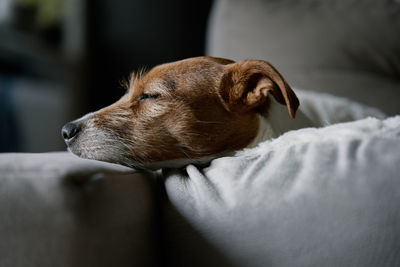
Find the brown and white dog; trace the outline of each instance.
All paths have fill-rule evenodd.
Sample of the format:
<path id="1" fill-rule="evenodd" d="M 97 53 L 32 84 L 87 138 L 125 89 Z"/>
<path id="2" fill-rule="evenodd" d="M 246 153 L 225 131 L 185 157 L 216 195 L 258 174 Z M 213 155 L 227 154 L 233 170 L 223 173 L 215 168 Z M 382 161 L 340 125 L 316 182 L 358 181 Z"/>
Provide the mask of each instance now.
<path id="1" fill-rule="evenodd" d="M 117 102 L 96 112 L 87 114 L 81 118 L 66 124 L 61 132 L 70 152 L 85 158 L 117 163 L 137 168 L 181 167 L 190 163 L 205 163 L 218 156 L 230 154 L 235 151 L 254 146 L 261 141 L 276 137 L 290 130 L 302 128 L 310 124 L 302 113 L 294 120 L 299 104 L 298 98 L 279 72 L 265 60 L 247 60 L 236 62 L 227 59 L 208 57 L 197 57 L 157 66 L 146 74 L 138 76 L 132 75 L 126 94 Z"/>

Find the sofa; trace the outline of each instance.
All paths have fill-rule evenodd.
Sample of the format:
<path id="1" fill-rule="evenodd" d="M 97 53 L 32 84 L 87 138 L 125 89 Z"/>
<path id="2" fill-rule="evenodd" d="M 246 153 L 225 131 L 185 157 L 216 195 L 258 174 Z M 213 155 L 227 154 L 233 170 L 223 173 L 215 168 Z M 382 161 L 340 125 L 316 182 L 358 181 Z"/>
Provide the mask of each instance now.
<path id="1" fill-rule="evenodd" d="M 67 152 L 53 152 L 36 154 L 16 153 L 0 153 L 0 267 L 50 266 L 319 266 L 400 266 L 400 115 L 398 101 L 400 94 L 400 37 L 394 33 L 400 30 L 400 5 L 397 1 L 298 1 L 216 0 L 209 19 L 207 54 L 235 59 L 252 58 L 266 59 L 276 66 L 293 86 L 301 101 L 301 110 L 323 127 L 296 130 L 230 156 L 215 159 L 206 166 L 189 165 L 180 169 L 165 169 L 154 171 L 141 171 L 110 163 L 81 159 Z"/>

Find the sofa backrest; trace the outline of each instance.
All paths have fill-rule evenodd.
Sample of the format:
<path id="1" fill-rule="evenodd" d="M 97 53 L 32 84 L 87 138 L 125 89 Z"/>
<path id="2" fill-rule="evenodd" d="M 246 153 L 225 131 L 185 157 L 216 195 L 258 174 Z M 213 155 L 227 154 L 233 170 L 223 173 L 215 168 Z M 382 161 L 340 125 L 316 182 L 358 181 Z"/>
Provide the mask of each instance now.
<path id="1" fill-rule="evenodd" d="M 368 105 L 379 107 L 388 114 L 400 114 L 400 106 L 397 102 L 400 96 L 400 1 L 390 0 L 384 1 L 362 0 L 340 1 L 317 1 L 313 0 L 295 1 L 251 0 L 247 1 L 231 0 L 216 0 L 210 16 L 208 31 L 207 54 L 236 60 L 248 58 L 263 59 L 269 61 L 278 68 L 292 86 L 326 92 L 348 97 Z"/>

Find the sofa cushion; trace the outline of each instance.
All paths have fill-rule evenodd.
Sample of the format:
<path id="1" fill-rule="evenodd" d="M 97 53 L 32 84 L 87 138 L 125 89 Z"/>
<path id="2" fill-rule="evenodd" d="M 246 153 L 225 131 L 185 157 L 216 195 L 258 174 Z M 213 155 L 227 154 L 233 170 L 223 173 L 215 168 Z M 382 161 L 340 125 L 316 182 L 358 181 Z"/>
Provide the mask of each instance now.
<path id="1" fill-rule="evenodd" d="M 274 140 L 264 142 L 255 148 L 245 150 L 232 157 L 225 157 L 213 160 L 210 166 L 203 168 L 190 165 L 183 170 L 164 170 L 166 191 L 169 202 L 165 202 L 164 210 L 166 238 L 168 242 L 168 253 L 173 266 L 283 266 L 357 266 L 361 267 L 388 266 L 400 266 L 400 212 L 398 205 L 400 198 L 400 116 L 381 121 L 372 118 L 320 128 L 309 128 L 289 132 Z"/>
<path id="2" fill-rule="evenodd" d="M 397 99 L 400 99 L 400 8 L 400 1 L 351 0 L 347 1 L 317 1 L 313 0 L 297 1 L 286 0 L 280 1 L 269 0 L 265 1 L 257 0 L 242 1 L 238 0 L 216 0 L 210 16 L 207 49 L 207 55 L 231 58 L 236 60 L 251 58 L 268 60 L 277 67 L 290 84 L 296 87 L 326 92 L 348 97 L 368 105 L 378 107 L 389 114 L 400 114 L 400 109 Z"/>
<path id="3" fill-rule="evenodd" d="M 0 154 L 0 265 L 14 267 L 45 266 L 154 266 L 155 245 L 153 188 L 151 176 L 128 168 L 113 164 L 81 159 L 69 153 L 61 152 L 59 153 L 27 154 Z"/>

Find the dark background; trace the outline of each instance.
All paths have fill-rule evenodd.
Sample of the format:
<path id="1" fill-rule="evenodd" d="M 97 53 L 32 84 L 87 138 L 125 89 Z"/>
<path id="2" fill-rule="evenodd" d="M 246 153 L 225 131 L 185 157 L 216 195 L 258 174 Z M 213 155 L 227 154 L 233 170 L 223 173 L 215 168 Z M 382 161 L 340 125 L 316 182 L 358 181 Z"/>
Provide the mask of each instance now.
<path id="1" fill-rule="evenodd" d="M 124 90 L 120 85 L 121 80 L 128 77 L 131 72 L 142 68 L 149 69 L 156 65 L 189 57 L 204 55 L 206 29 L 208 14 L 212 4 L 211 0 L 193 2 L 180 0 L 167 1 L 157 0 L 96 0 L 91 1 L 71 0 L 50 0 L 44 1 L 6 0 L 0 10 L 0 152 L 39 152 L 61 150 L 66 150 L 60 134 L 62 125 L 86 113 L 108 105 L 120 98 Z"/>
<path id="2" fill-rule="evenodd" d="M 89 95 L 88 108 L 95 109 L 104 106 L 120 97 L 121 91 L 115 90 L 123 76 L 128 76 L 129 72 L 143 67 L 150 68 L 158 64 L 204 54 L 206 21 L 211 4 L 211 0 L 201 1 L 186 1 L 182 0 L 166 1 L 158 0 L 136 1 L 125 1 L 101 0 L 90 3 L 88 26 L 89 30 L 88 39 Z M 93 99 L 91 95 L 97 95 Z"/>

